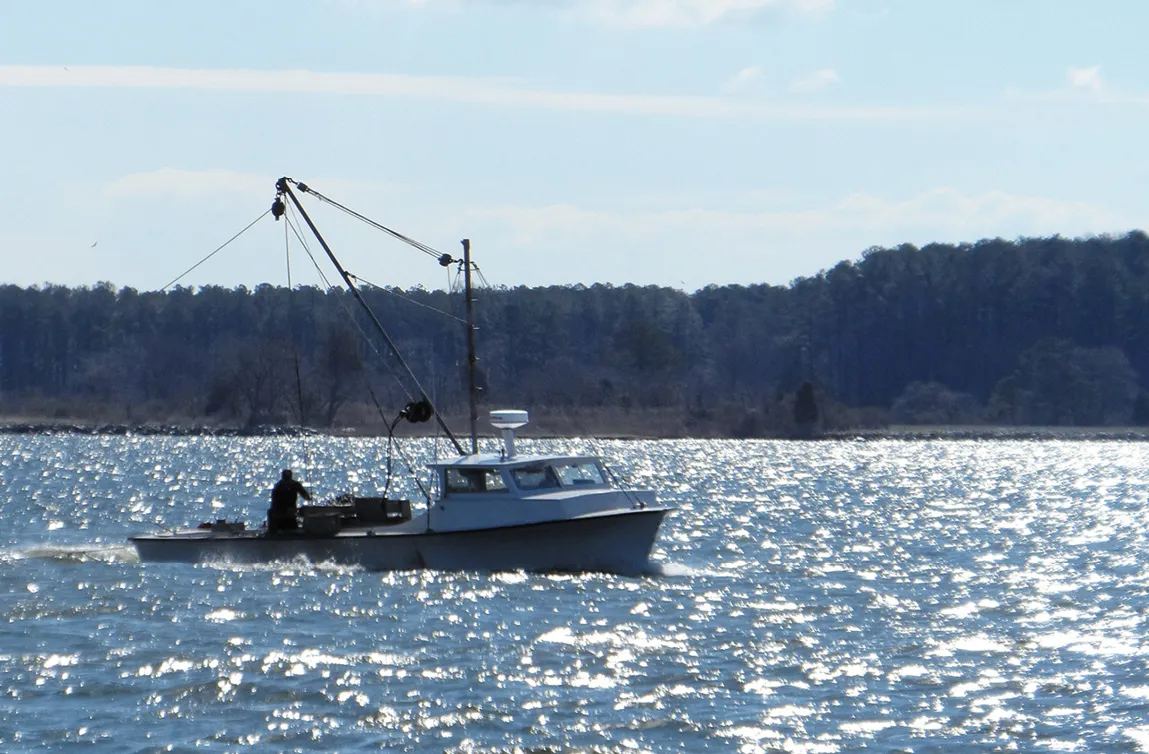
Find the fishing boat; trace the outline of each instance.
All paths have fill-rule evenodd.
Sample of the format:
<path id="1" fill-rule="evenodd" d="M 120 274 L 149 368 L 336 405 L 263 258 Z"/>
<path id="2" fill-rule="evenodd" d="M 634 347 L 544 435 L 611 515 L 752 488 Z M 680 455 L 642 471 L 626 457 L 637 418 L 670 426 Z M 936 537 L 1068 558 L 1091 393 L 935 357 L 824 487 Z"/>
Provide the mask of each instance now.
<path id="1" fill-rule="evenodd" d="M 663 519 L 672 509 L 658 503 L 655 491 L 625 487 L 598 457 L 591 455 L 520 455 L 515 448 L 515 432 L 529 423 L 528 411 L 508 409 L 490 411 L 491 425 L 503 435 L 498 453 L 480 453 L 478 446 L 470 244 L 464 239 L 462 261 L 440 254 L 443 266 L 457 262 L 465 271 L 471 436 L 471 452 L 466 452 L 425 395 L 407 405 L 387 428 L 392 438 L 399 419 L 422 423 L 434 417 L 458 454 L 430 465 L 433 481 L 421 505 L 388 496 L 341 495 L 324 504 L 300 506 L 298 528 L 281 531 L 221 519 L 190 529 L 130 537 L 142 562 L 259 564 L 303 559 L 380 571 L 412 569 L 641 572 L 646 569 Z M 394 344 L 308 215 L 291 186 L 334 203 L 303 184 L 281 178 L 272 210 L 278 220 L 292 202 L 385 342 L 397 356 Z M 410 240 L 383 227 L 398 239 Z"/>
<path id="2" fill-rule="evenodd" d="M 300 507 L 301 525 L 297 531 L 270 533 L 266 527 L 249 531 L 243 523 L 219 521 L 188 530 L 131 537 L 142 562 L 164 562 L 253 564 L 297 559 L 357 566 L 370 570 L 404 570 L 411 569 L 641 572 L 645 569 L 660 526 L 669 508 L 658 505 L 654 491 L 618 488 L 598 457 L 567 455 L 518 455 L 514 449 L 514 430 L 527 422 L 526 411 L 493 411 L 491 423 L 504 431 L 504 447 L 500 453 L 463 455 L 431 465 L 439 493 L 426 509 L 413 516 L 410 501 L 379 497 L 343 497 L 325 505 Z"/>

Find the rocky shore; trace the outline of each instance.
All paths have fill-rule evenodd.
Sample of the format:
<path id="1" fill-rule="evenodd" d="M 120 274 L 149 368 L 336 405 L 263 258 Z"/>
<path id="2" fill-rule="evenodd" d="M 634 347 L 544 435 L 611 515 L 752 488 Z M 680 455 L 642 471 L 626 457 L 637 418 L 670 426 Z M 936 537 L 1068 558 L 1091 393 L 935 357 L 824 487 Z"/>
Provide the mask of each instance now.
<path id="1" fill-rule="evenodd" d="M 1149 427 L 1049 427 L 1027 426 L 917 426 L 903 425 L 874 428 L 828 430 L 802 439 L 808 441 L 867 441 L 890 440 L 921 441 L 950 440 L 1021 440 L 1044 441 L 1067 440 L 1090 441 L 1149 441 Z M 0 434 L 17 435 L 58 434 L 101 435 L 258 437 L 263 436 L 385 436 L 385 430 L 373 428 L 338 428 L 326 430 L 291 425 L 221 426 L 199 424 L 145 423 L 135 424 L 40 420 L 30 419 L 6 420 L 0 417 Z M 682 439 L 684 435 L 673 431 L 651 432 L 612 431 L 600 426 L 588 432 L 589 427 L 566 427 L 567 432 L 558 427 L 537 426 L 523 436 L 544 437 L 590 436 L 614 439 Z M 779 436 L 753 439 L 799 439 Z"/>
<path id="2" fill-rule="evenodd" d="M 912 440 L 917 441 L 940 440 L 981 440 L 1090 441 L 1110 440 L 1115 441 L 1138 441 L 1149 440 L 1149 427 L 1067 427 L 1021 426 L 893 426 L 884 428 L 851 430 L 835 430 L 821 434 L 820 439 L 865 441 L 876 440 Z"/>
<path id="3" fill-rule="evenodd" d="M 265 425 L 250 427 L 224 427 L 200 425 L 144 424 L 135 425 L 119 424 L 56 422 L 6 422 L 0 421 L 0 434 L 59 434 L 114 435 L 209 436 L 306 436 L 324 434 L 313 429 L 294 426 Z"/>

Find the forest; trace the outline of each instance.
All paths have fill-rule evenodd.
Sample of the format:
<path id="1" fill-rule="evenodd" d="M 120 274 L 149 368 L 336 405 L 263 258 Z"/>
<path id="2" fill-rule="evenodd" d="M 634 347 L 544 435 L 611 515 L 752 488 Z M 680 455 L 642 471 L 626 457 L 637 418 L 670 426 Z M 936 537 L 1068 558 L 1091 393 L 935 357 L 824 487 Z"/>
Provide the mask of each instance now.
<path id="1" fill-rule="evenodd" d="M 1149 425 L 1149 236 L 1137 230 L 1121 237 L 989 239 L 975 243 L 870 248 L 860 258 L 785 285 L 712 285 L 692 293 L 664 287 L 625 285 L 480 288 L 476 305 L 480 408 L 530 408 L 540 431 L 675 436 L 787 436 L 803 432 L 900 425 L 1115 427 Z M 395 357 L 346 290 L 309 287 L 175 287 L 162 292 L 143 292 L 105 282 L 89 287 L 0 285 L 0 416 L 22 419 L 223 427 L 291 426 L 379 433 L 407 401 L 425 393 L 459 428 L 467 413 L 465 332 L 462 295 L 448 291 L 366 287 L 362 294 L 420 382 L 403 380 Z"/>

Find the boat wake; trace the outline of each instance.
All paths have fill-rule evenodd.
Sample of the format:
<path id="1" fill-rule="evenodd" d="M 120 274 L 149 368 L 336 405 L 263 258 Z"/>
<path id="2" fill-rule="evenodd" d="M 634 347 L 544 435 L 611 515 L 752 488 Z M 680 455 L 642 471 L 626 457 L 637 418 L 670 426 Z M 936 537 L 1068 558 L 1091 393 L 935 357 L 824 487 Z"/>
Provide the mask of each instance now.
<path id="1" fill-rule="evenodd" d="M 313 562 L 302 555 L 294 558 L 256 563 L 242 563 L 221 559 L 210 560 L 199 563 L 201 567 L 238 572 L 268 572 L 297 575 L 318 573 L 325 574 L 356 574 L 366 571 L 363 567 L 356 565 L 342 564 L 331 561 L 325 561 Z"/>
<path id="2" fill-rule="evenodd" d="M 732 574 L 711 568 L 704 568 L 694 567 L 679 563 L 667 562 L 648 562 L 642 571 L 642 575 L 661 577 L 718 577 L 731 575 Z"/>
<path id="3" fill-rule="evenodd" d="M 0 551 L 0 563 L 11 563 L 16 561 L 33 559 L 50 560 L 65 563 L 112 563 L 139 562 L 138 556 L 134 548 L 126 544 L 83 544 L 79 545 L 37 545 Z"/>

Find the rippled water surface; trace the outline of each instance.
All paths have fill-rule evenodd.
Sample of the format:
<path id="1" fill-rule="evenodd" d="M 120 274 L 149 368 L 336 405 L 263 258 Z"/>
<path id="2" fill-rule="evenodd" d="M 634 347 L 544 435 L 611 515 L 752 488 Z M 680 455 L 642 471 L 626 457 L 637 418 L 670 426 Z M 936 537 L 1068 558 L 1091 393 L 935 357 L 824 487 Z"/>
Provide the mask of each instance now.
<path id="1" fill-rule="evenodd" d="M 4 436 L 0 449 L 0 750 L 161 751 L 308 751 L 557 752 L 1149 751 L 1149 543 L 1149 444 L 1114 442 L 549 442 L 534 446 L 601 452 L 616 470 L 680 508 L 664 526 L 649 576 L 417 573 L 380 574 L 300 562 L 249 568 L 140 564 L 123 544 L 128 534 L 222 517 L 258 521 L 279 468 L 290 464 L 318 495 L 376 488 L 382 445 L 364 440 Z M 410 446 L 413 462 L 427 461 L 430 445 Z"/>

